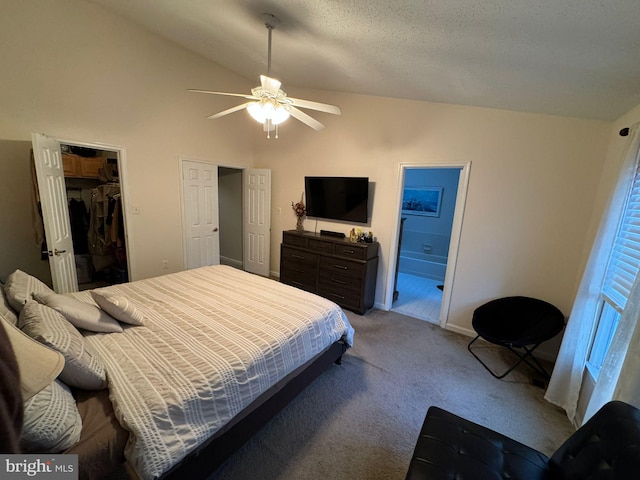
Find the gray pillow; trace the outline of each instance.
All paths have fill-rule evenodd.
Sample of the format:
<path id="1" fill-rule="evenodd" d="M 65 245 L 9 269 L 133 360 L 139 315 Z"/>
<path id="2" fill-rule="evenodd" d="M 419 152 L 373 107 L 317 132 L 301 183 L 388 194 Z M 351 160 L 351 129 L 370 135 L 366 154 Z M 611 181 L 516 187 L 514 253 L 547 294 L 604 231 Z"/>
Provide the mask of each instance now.
<path id="1" fill-rule="evenodd" d="M 20 380 L 20 388 L 24 401 L 28 400 L 55 380 L 64 367 L 64 358 L 62 354 L 42 344 L 21 331 L 17 326 L 2 322 L 18 364 Z"/>
<path id="2" fill-rule="evenodd" d="M 93 332 L 104 333 L 123 332 L 122 328 L 116 320 L 96 306 L 76 299 L 71 297 L 51 292 L 33 293 L 33 298 L 40 303 L 49 306 L 63 315 L 70 323 L 79 328 Z"/>
<path id="3" fill-rule="evenodd" d="M 63 369 L 59 377 L 65 384 L 87 390 L 97 390 L 107 387 L 104 363 L 91 350 L 89 346 L 85 343 L 84 338 L 73 325 L 66 320 L 60 313 L 51 308 L 31 300 L 23 308 L 20 314 L 18 326 L 21 330 L 34 339 L 47 346 L 59 352 L 64 356 L 65 362 Z"/>
<path id="4" fill-rule="evenodd" d="M 71 447 L 79 441 L 82 428 L 82 421 L 74 399 L 68 387 L 60 381 L 56 380 L 24 403 L 24 409 L 23 428 L 21 438 L 21 446 L 25 453 L 33 452 L 42 453 L 59 453 Z"/>
<path id="5" fill-rule="evenodd" d="M 48 286 L 38 279 L 18 269 L 11 273 L 8 277 L 4 287 L 7 300 L 14 311 L 19 313 L 26 302 L 31 299 L 33 293 L 46 292 L 54 293 Z"/>
<path id="6" fill-rule="evenodd" d="M 5 289 L 4 285 L 0 285 L 0 318 L 5 321 L 14 325 L 16 325 L 17 321 L 17 316 L 9 304 L 4 289 Z"/>

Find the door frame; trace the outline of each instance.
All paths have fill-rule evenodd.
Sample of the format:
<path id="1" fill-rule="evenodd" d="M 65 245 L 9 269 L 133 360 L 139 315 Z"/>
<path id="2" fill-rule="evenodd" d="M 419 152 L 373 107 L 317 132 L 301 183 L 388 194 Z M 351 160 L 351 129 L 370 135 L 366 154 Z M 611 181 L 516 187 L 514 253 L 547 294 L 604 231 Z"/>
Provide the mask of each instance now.
<path id="1" fill-rule="evenodd" d="M 118 182 L 120 185 L 121 194 L 124 199 L 122 203 L 123 211 L 123 221 L 125 240 L 125 246 L 129 281 L 137 280 L 135 253 L 131 239 L 134 238 L 132 222 L 130 220 L 130 215 L 132 215 L 130 190 L 127 177 L 128 177 L 126 147 L 96 142 L 92 142 L 72 140 L 56 137 L 52 137 L 60 144 L 116 152 L 117 156 L 118 178 Z"/>
<path id="2" fill-rule="evenodd" d="M 412 169 L 442 169 L 451 168 L 460 169 L 460 173 L 456 198 L 448 257 L 443 290 L 443 296 L 439 318 L 439 325 L 443 328 L 447 327 L 450 308 L 452 290 L 457 262 L 465 206 L 468 188 L 471 165 L 470 161 L 466 162 L 453 162 L 436 164 L 432 163 L 399 163 L 399 176 L 393 232 L 392 233 L 392 247 L 390 251 L 390 259 L 386 282 L 387 287 L 384 302 L 385 310 L 391 310 L 393 301 L 393 289 L 396 266 L 398 261 L 398 248 L 400 229 L 400 224 L 405 175 L 406 171 Z"/>

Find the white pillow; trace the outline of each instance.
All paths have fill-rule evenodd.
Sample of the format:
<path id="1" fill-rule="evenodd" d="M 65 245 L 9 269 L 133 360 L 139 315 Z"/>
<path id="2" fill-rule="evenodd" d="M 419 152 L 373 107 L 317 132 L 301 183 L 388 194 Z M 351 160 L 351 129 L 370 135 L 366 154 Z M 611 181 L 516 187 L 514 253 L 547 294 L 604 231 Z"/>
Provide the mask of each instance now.
<path id="1" fill-rule="evenodd" d="M 123 332 L 122 328 L 117 321 L 96 306 L 73 298 L 52 292 L 50 293 L 34 293 L 33 298 L 40 303 L 49 306 L 63 315 L 72 324 L 77 327 L 94 332 L 104 333 Z"/>
<path id="2" fill-rule="evenodd" d="M 56 380 L 24 403 L 24 409 L 23 428 L 21 438 L 21 446 L 25 453 L 33 452 L 42 453 L 59 453 L 71 447 L 79 441 L 82 428 L 82 421 L 74 399 L 68 387 L 60 381 Z"/>
<path id="3" fill-rule="evenodd" d="M 8 276 L 4 287 L 7 300 L 14 311 L 19 313 L 25 303 L 32 298 L 32 293 L 47 292 L 54 293 L 48 286 L 38 279 L 20 270 L 16 270 Z"/>
<path id="4" fill-rule="evenodd" d="M 107 387 L 105 370 L 103 362 L 91 352 L 90 347 L 84 343 L 84 338 L 73 325 L 66 320 L 60 313 L 49 307 L 30 300 L 23 308 L 20 314 L 18 326 L 24 332 L 32 338 L 49 347 L 59 352 L 64 356 L 65 362 L 64 367 L 59 377 L 67 385 L 87 390 L 98 390 Z"/>
<path id="5" fill-rule="evenodd" d="M 116 319 L 125 323 L 138 326 L 144 325 L 144 316 L 129 299 L 124 296 L 108 292 L 104 290 L 91 290 L 91 294 L 94 300 L 103 310 Z"/>

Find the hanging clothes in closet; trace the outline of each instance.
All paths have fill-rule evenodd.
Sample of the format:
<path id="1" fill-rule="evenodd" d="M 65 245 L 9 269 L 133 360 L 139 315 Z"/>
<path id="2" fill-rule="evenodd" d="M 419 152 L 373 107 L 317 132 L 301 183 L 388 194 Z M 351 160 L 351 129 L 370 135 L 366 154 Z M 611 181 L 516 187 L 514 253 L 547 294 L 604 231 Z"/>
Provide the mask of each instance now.
<path id="1" fill-rule="evenodd" d="M 124 229 L 122 223 L 122 208 L 120 186 L 116 183 L 106 183 L 91 190 L 91 204 L 89 234 L 89 251 L 93 257 L 94 265 L 98 271 L 114 266 L 116 267 L 114 272 L 116 276 L 123 271 L 126 271 L 126 255 L 124 245 Z M 113 280 L 123 280 L 118 277 Z"/>
<path id="2" fill-rule="evenodd" d="M 90 221 L 90 216 L 84 201 L 78 192 L 77 197 L 72 194 L 77 190 L 72 190 L 68 189 L 67 194 L 69 201 L 69 214 L 74 251 L 75 255 L 88 254 L 89 252 L 88 234 Z"/>

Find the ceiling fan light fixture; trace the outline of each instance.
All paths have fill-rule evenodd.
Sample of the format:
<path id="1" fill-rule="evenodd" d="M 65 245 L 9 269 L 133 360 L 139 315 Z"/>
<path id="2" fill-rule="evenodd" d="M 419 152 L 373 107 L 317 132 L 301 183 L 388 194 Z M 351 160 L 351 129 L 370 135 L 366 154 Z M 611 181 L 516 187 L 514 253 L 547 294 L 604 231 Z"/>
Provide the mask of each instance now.
<path id="1" fill-rule="evenodd" d="M 266 114 L 262 106 L 261 102 L 256 101 L 249 104 L 246 108 L 251 117 L 259 123 L 263 124 L 266 120 Z"/>
<path id="2" fill-rule="evenodd" d="M 337 115 L 341 114 L 340 108 L 336 106 L 317 102 L 289 97 L 281 88 L 281 82 L 274 78 L 270 77 L 271 57 L 271 42 L 272 30 L 281 23 L 278 18 L 271 14 L 265 13 L 263 17 L 268 33 L 268 50 L 267 75 L 260 75 L 260 85 L 251 89 L 251 95 L 244 94 L 193 89 L 188 90 L 192 92 L 239 97 L 250 100 L 244 103 L 207 117 L 209 119 L 216 119 L 243 109 L 247 110 L 252 118 L 262 125 L 267 134 L 267 138 L 270 138 L 270 132 L 274 130 L 278 139 L 278 125 L 284 122 L 291 116 L 315 130 L 324 130 L 324 125 L 300 109 L 309 109 Z"/>
<path id="3" fill-rule="evenodd" d="M 274 125 L 278 125 L 282 123 L 288 119 L 290 115 L 289 111 L 284 107 L 282 105 L 278 105 L 275 109 L 273 113 L 273 118 L 272 116 L 271 120 Z"/>
<path id="4" fill-rule="evenodd" d="M 290 115 L 289 111 L 283 106 L 279 104 L 274 100 L 270 99 L 271 100 L 251 102 L 247 107 L 247 110 L 253 119 L 259 123 L 263 124 L 267 121 L 274 125 L 279 125 L 288 119 Z"/>

